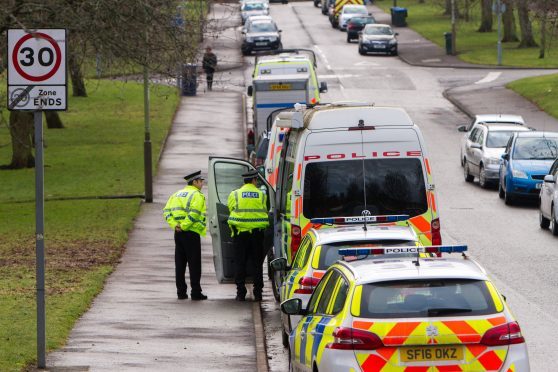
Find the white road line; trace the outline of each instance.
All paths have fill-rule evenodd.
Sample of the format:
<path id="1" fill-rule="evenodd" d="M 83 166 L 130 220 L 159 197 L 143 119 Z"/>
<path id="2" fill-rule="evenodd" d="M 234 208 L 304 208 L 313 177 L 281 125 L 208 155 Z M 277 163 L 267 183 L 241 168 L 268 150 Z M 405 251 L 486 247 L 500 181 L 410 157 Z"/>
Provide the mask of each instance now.
<path id="1" fill-rule="evenodd" d="M 324 60 L 326 67 L 328 70 L 332 70 L 331 66 L 328 61 L 327 58 L 324 53 L 319 47 L 318 45 L 314 45 L 315 48 L 318 52 L 323 60 Z"/>
<path id="2" fill-rule="evenodd" d="M 482 84 L 494 81 L 495 80 L 501 75 L 501 72 L 489 72 L 484 78 L 474 83 L 475 84 Z"/>

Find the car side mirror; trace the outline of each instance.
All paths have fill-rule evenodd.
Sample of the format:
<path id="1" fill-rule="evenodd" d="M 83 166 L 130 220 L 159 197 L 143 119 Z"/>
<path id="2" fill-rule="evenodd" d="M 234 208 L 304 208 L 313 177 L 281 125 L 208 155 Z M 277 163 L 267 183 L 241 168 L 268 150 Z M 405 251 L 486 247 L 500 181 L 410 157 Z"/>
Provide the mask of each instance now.
<path id="1" fill-rule="evenodd" d="M 505 160 L 509 160 L 509 154 L 507 153 L 505 153 L 501 155 L 501 158 Z"/>
<path id="2" fill-rule="evenodd" d="M 277 31 L 280 33 L 282 33 L 282 30 L 280 29 Z"/>
<path id="3" fill-rule="evenodd" d="M 298 298 L 291 298 L 281 303 L 280 307 L 282 312 L 289 315 L 306 315 L 307 313 L 306 309 L 302 309 L 302 300 Z"/>
<path id="4" fill-rule="evenodd" d="M 476 149 L 482 149 L 482 146 L 480 144 L 476 143 L 472 143 L 471 146 L 471 148 Z"/>
<path id="5" fill-rule="evenodd" d="M 506 296 L 502 294 L 503 295 L 501 295 L 505 302 L 507 302 L 507 300 Z"/>
<path id="6" fill-rule="evenodd" d="M 286 271 L 290 269 L 290 267 L 288 266 L 286 258 L 282 257 L 274 259 L 270 262 L 270 266 L 273 271 L 278 272 Z"/>
<path id="7" fill-rule="evenodd" d="M 456 129 L 460 132 L 467 132 L 467 128 L 466 125 L 461 125 L 463 126 L 460 126 Z"/>
<path id="8" fill-rule="evenodd" d="M 241 33 L 244 34 L 246 34 L 247 30 L 246 32 L 246 29 L 242 29 Z"/>
<path id="9" fill-rule="evenodd" d="M 320 84 L 319 91 L 320 93 L 324 93 L 328 91 L 327 83 L 325 82 L 321 82 Z"/>
<path id="10" fill-rule="evenodd" d="M 397 36 L 400 34 L 396 32 L 394 35 Z"/>
<path id="11" fill-rule="evenodd" d="M 372 12 L 371 14 L 369 11 L 368 16 L 372 16 Z"/>
<path id="12" fill-rule="evenodd" d="M 247 90 L 247 94 L 248 96 L 252 96 L 253 94 L 253 86 L 251 85 L 249 86 L 248 86 Z"/>
<path id="13" fill-rule="evenodd" d="M 547 183 L 555 183 L 555 180 L 553 175 L 545 175 L 544 178 L 544 182 Z"/>

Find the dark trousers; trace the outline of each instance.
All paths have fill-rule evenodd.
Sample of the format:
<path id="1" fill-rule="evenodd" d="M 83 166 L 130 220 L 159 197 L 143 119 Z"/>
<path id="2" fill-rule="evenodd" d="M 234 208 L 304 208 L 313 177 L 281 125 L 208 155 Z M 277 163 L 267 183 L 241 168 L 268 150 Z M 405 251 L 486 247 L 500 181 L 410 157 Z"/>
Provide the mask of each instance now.
<path id="1" fill-rule="evenodd" d="M 209 90 L 212 90 L 213 78 L 214 71 L 206 71 L 207 86 Z"/>
<path id="2" fill-rule="evenodd" d="M 235 282 L 237 286 L 237 295 L 241 296 L 245 296 L 247 291 L 245 285 L 245 281 L 247 274 L 247 265 L 251 268 L 251 272 L 253 276 L 254 288 L 253 290 L 255 295 L 261 295 L 263 288 L 263 249 L 264 235 L 263 231 L 257 230 L 250 232 L 241 232 L 234 236 L 235 268 Z"/>
<path id="3" fill-rule="evenodd" d="M 175 232 L 175 269 L 177 293 L 179 295 L 187 294 L 187 287 L 185 277 L 186 265 L 188 265 L 191 288 L 191 294 L 196 295 L 201 294 L 202 290 L 200 285 L 201 269 L 201 246 L 200 235 L 194 232 L 188 231 L 184 231 L 180 232 Z"/>

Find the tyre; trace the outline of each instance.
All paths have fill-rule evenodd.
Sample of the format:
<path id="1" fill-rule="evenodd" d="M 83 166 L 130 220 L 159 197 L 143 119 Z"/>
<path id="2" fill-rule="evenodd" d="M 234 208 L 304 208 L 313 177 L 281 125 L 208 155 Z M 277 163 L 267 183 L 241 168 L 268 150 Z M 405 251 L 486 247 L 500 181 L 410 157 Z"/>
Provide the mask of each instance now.
<path id="1" fill-rule="evenodd" d="M 350 38 L 349 34 L 347 34 L 347 39 L 346 37 L 347 43 L 351 43 L 351 36 Z"/>
<path id="2" fill-rule="evenodd" d="M 279 284 L 279 279 L 280 273 L 274 272 L 274 273 L 271 277 L 271 283 L 273 295 L 276 301 L 278 302 L 280 301 Z"/>
<path id="3" fill-rule="evenodd" d="M 551 212 L 550 229 L 552 233 L 554 236 L 558 236 L 558 223 L 556 220 L 556 218 L 554 210 L 554 206 L 552 206 Z"/>
<path id="4" fill-rule="evenodd" d="M 512 205 L 514 201 L 514 199 L 512 195 L 505 189 L 504 190 L 504 200 L 506 205 Z"/>
<path id="5" fill-rule="evenodd" d="M 542 212 L 539 208 L 539 224 L 541 229 L 545 229 L 549 228 L 550 224 L 550 220 L 543 216 Z"/>
<path id="6" fill-rule="evenodd" d="M 365 53 L 363 49 L 359 46 L 359 49 L 358 50 L 360 55 L 365 55 Z"/>
<path id="7" fill-rule="evenodd" d="M 282 343 L 285 348 L 289 348 L 289 336 L 285 331 L 283 328 L 282 333 Z"/>
<path id="8" fill-rule="evenodd" d="M 474 176 L 470 174 L 469 169 L 468 163 L 466 162 L 465 161 L 464 170 L 464 176 L 465 182 L 473 182 L 474 178 Z"/>
<path id="9" fill-rule="evenodd" d="M 242 50 L 242 54 L 243 56 L 247 56 L 251 55 L 251 52 L 247 50 Z"/>
<path id="10" fill-rule="evenodd" d="M 480 171 L 479 174 L 479 185 L 483 188 L 488 188 L 490 185 L 486 178 L 486 173 L 484 168 L 485 167 L 481 165 Z"/>
<path id="11" fill-rule="evenodd" d="M 499 197 L 500 199 L 504 199 L 505 194 L 504 190 L 502 186 L 502 184 L 500 181 L 499 188 Z"/>
<path id="12" fill-rule="evenodd" d="M 397 56 L 398 54 L 398 50 L 397 49 L 395 50 L 390 54 L 393 56 Z"/>

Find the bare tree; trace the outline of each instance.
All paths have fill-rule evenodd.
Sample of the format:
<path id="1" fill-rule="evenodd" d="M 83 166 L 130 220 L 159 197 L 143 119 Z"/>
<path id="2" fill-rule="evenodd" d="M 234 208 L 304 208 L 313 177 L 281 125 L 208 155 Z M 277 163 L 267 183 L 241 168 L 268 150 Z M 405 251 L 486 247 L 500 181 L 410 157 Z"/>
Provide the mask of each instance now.
<path id="1" fill-rule="evenodd" d="M 548 34 L 552 34 L 555 27 L 558 14 L 558 0 L 535 0 L 530 3 L 530 8 L 535 17 L 539 21 L 540 29 L 540 35 L 539 58 L 545 58 L 545 54 L 549 47 L 549 42 L 547 39 Z"/>
<path id="2" fill-rule="evenodd" d="M 481 0 L 481 23 L 479 27 L 478 32 L 492 32 L 493 19 L 492 8 L 492 1 L 490 0 Z"/>
<path id="3" fill-rule="evenodd" d="M 517 0 L 518 17 L 521 33 L 521 39 L 518 48 L 525 48 L 534 47 L 538 46 L 533 36 L 531 21 L 529 17 L 529 7 L 528 0 Z"/>
<path id="4" fill-rule="evenodd" d="M 506 9 L 502 16 L 503 24 L 503 33 L 502 42 L 515 42 L 519 41 L 516 30 L 515 18 L 514 13 L 514 4 L 513 0 L 504 0 L 503 3 L 506 7 Z"/>

